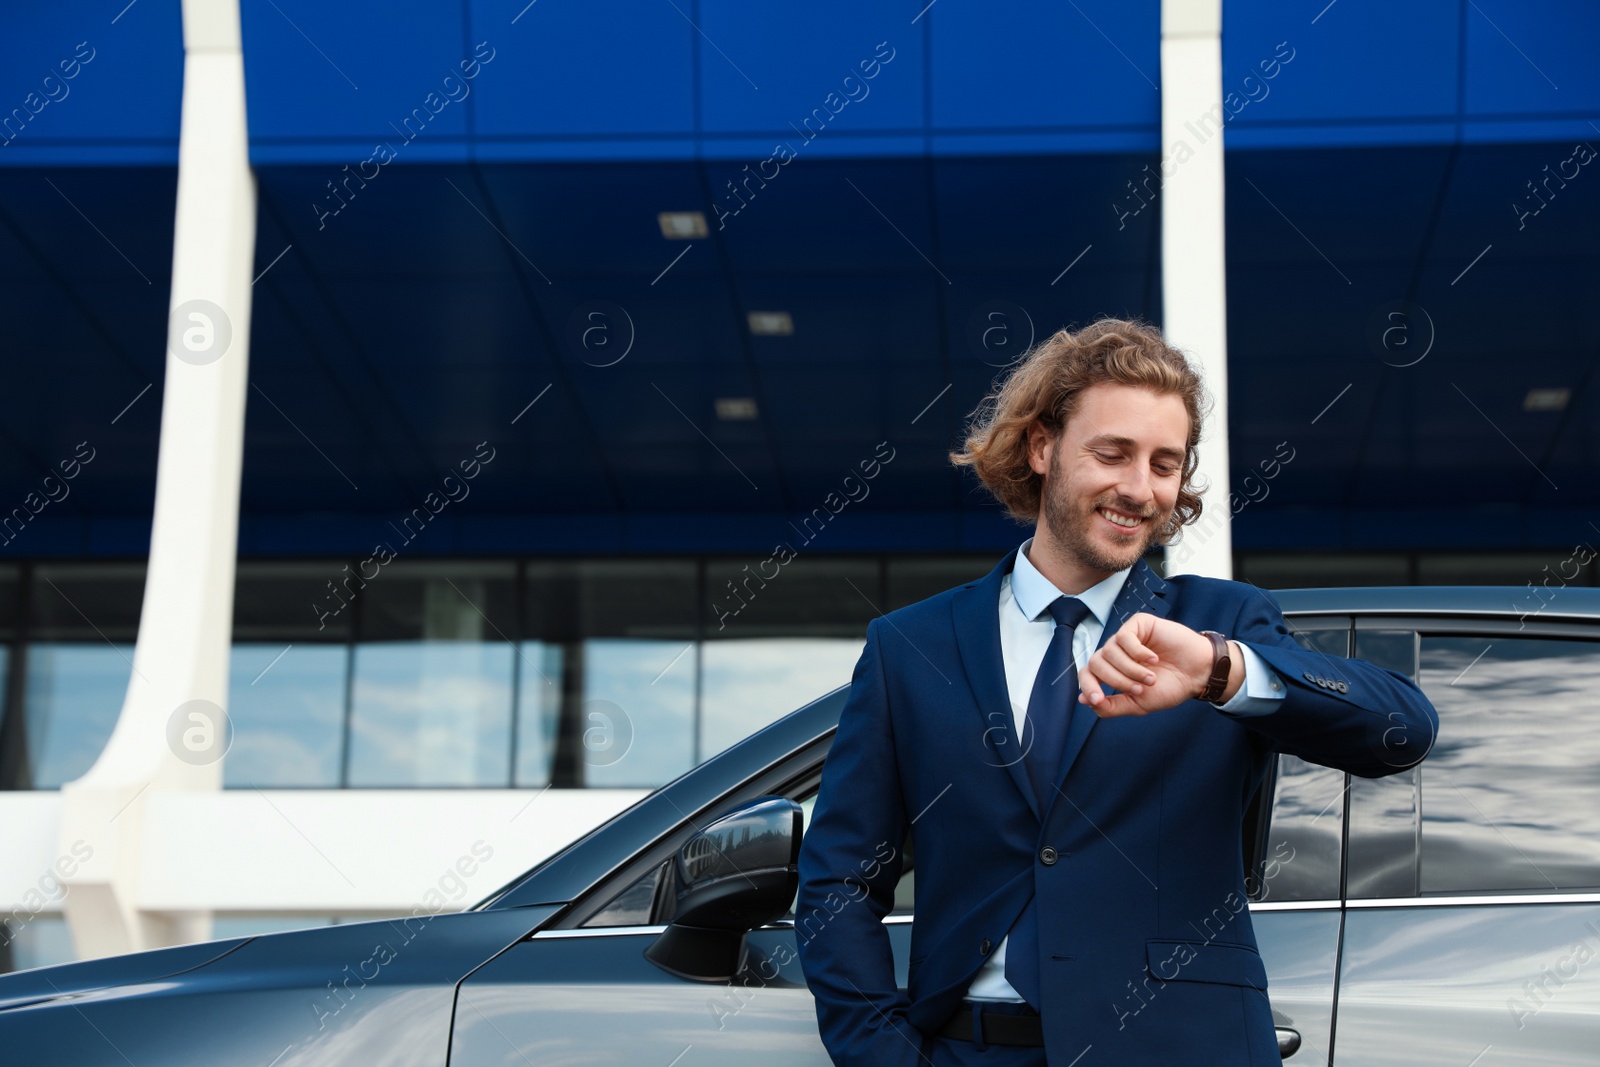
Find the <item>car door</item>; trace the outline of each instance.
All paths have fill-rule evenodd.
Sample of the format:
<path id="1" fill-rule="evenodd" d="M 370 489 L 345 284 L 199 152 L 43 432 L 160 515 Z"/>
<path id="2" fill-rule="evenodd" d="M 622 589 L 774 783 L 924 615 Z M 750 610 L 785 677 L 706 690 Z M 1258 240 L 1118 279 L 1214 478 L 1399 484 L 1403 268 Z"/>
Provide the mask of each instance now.
<path id="1" fill-rule="evenodd" d="M 478 969 L 459 988 L 450 1062 L 452 1066 L 673 1063 L 693 1051 L 693 1063 L 747 1063 L 757 1056 L 770 1067 L 829 1064 L 818 1035 L 814 1004 L 799 967 L 792 924 L 785 921 L 749 934 L 749 964 L 731 983 L 700 983 L 672 975 L 648 960 L 644 952 L 662 933 L 665 855 L 695 828 L 686 822 L 675 839 L 657 845 L 654 857 L 639 857 L 583 900 L 553 929 L 540 930 Z M 1325 1062 L 1330 1044 L 1340 923 L 1339 899 L 1346 775 L 1284 756 L 1246 829 L 1245 856 L 1251 872 L 1252 921 L 1269 976 L 1271 1002 L 1280 1036 L 1291 1035 L 1302 1061 Z M 901 987 L 906 985 L 916 858 L 907 847 L 894 913 L 885 919 Z M 1352 626 L 1348 616 L 1299 619 L 1291 626 L 1300 644 L 1336 657 L 1348 654 Z M 780 792 L 802 802 L 808 821 L 820 767 Z"/>
<path id="2" fill-rule="evenodd" d="M 820 1042 L 811 998 L 795 958 L 793 929 L 763 929 L 749 934 L 749 967 L 733 983 L 698 983 L 670 975 L 645 958 L 644 951 L 659 936 L 661 927 L 636 927 L 548 931 L 520 943 L 474 974 L 460 989 L 450 1063 L 455 1067 L 593 1065 L 675 1064 L 693 1051 L 693 1064 L 748 1064 L 757 1060 L 773 1067 L 825 1067 L 830 1062 Z"/>
<path id="3" fill-rule="evenodd" d="M 1588 626 L 1512 619 L 1503 622 L 1463 619 L 1358 619 L 1355 654 L 1417 678 L 1441 715 L 1438 742 L 1422 766 L 1392 778 L 1354 781 L 1350 794 L 1346 925 L 1333 1042 L 1337 1067 L 1530 1064 L 1552 1067 L 1595 1063 L 1600 1042 L 1600 660 L 1600 634 Z"/>
<path id="4" fill-rule="evenodd" d="M 826 1067 L 830 1062 L 818 1035 L 814 1005 L 799 965 L 792 922 L 785 920 L 747 935 L 748 959 L 743 972 L 730 982 L 698 982 L 670 974 L 644 956 L 666 927 L 650 923 L 659 911 L 666 865 L 664 861 L 615 890 L 602 890 L 587 908 L 590 914 L 561 929 L 544 930 L 515 945 L 474 973 L 459 989 L 450 1063 L 454 1067 L 586 1065 L 693 1064 L 748 1064 L 757 1060 L 770 1067 Z M 886 918 L 900 985 L 905 986 L 910 926 L 908 908 Z M 809 817 L 815 782 L 793 791 Z M 909 877 L 902 876 L 901 900 L 909 902 Z"/>

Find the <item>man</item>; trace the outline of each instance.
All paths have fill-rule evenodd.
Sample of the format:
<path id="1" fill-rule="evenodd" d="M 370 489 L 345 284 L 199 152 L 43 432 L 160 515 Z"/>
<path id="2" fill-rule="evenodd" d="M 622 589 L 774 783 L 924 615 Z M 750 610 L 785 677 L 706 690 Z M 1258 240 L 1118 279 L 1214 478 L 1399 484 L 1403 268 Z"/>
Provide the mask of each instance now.
<path id="1" fill-rule="evenodd" d="M 1239 835 L 1243 813 L 1277 751 L 1372 778 L 1414 766 L 1434 743 L 1438 716 L 1410 680 L 1372 665 L 1304 650 L 1293 638 L 1272 595 L 1248 585 L 1196 576 L 1159 577 L 1140 558 L 1199 517 L 1203 503 L 1192 482 L 1206 399 L 1196 373 L 1151 327 L 1106 319 L 1075 333 L 1061 331 L 1031 353 L 988 400 L 955 463 L 971 466 L 1015 519 L 1036 523 L 1034 535 L 982 579 L 893 612 L 870 624 L 801 854 L 796 938 L 826 1047 L 838 1067 L 981 1064 L 1071 1067 L 1216 1064 L 1261 1066 L 1279 1063 L 1264 974 L 1250 922 Z M 883 916 L 891 907 L 907 838 L 915 855 L 915 907 L 907 995 L 898 991 Z"/>

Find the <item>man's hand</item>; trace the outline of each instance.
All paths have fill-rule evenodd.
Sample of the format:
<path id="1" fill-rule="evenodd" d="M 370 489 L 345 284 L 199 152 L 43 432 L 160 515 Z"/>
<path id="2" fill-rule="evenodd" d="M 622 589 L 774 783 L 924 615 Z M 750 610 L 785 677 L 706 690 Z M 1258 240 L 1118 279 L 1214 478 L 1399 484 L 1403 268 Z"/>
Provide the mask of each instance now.
<path id="1" fill-rule="evenodd" d="M 1214 664 L 1211 640 L 1186 626 L 1143 611 L 1130 617 L 1093 655 L 1086 666 L 1078 672 L 1080 702 L 1091 706 L 1100 717 L 1149 714 L 1200 696 L 1208 681 Z M 1232 666 L 1223 702 L 1237 691 L 1243 675 L 1242 657 L 1236 644 L 1230 642 Z M 1101 682 L 1119 691 L 1115 696 L 1104 695 Z"/>

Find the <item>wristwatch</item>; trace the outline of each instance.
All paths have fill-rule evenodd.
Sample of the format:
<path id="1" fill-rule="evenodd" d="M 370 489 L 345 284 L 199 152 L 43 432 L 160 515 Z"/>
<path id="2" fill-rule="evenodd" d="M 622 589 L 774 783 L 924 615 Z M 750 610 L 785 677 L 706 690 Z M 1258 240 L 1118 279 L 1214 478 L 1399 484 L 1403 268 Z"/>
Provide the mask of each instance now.
<path id="1" fill-rule="evenodd" d="M 1211 641 L 1214 658 L 1212 671 L 1206 686 L 1197 699 L 1215 704 L 1221 702 L 1229 678 L 1231 667 L 1230 649 L 1227 639 L 1221 634 L 1215 631 L 1205 630 L 1200 633 Z"/>

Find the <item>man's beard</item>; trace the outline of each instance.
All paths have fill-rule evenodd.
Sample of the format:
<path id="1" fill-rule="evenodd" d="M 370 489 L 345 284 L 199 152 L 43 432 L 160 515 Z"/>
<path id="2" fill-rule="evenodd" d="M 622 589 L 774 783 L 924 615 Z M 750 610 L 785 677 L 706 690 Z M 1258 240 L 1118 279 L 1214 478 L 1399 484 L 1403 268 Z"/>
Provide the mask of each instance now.
<path id="1" fill-rule="evenodd" d="M 1164 513 L 1153 511 L 1147 514 L 1139 507 L 1122 500 L 1115 493 L 1094 502 L 1082 512 L 1075 511 L 1071 489 L 1058 466 L 1046 485 L 1042 506 L 1042 517 L 1054 540 L 1080 563 L 1096 571 L 1113 572 L 1132 566 L 1165 530 L 1171 518 L 1171 511 Z M 1144 517 L 1145 524 L 1140 537 L 1122 550 L 1120 557 L 1111 554 L 1091 538 L 1090 527 L 1097 517 L 1097 509 L 1103 505 L 1127 514 Z"/>

